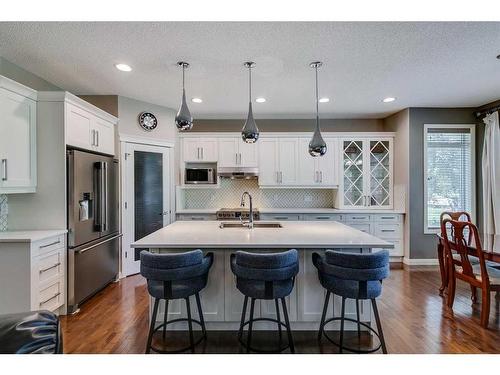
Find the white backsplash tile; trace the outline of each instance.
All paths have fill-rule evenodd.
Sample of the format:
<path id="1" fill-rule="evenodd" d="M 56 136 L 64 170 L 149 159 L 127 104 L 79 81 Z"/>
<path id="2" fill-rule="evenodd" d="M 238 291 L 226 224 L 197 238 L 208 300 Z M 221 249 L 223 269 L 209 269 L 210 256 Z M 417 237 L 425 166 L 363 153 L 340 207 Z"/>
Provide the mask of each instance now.
<path id="1" fill-rule="evenodd" d="M 336 191 L 332 189 L 260 189 L 257 180 L 241 180 L 221 179 L 220 185 L 220 189 L 186 189 L 184 193 L 185 205 L 185 209 L 214 208 L 224 208 L 239 207 L 241 196 L 244 191 L 248 191 L 253 196 L 254 207 L 261 208 L 326 208 L 333 207 L 335 198 Z"/>
<path id="2" fill-rule="evenodd" d="M 7 231 L 8 227 L 7 215 L 8 213 L 8 202 L 7 195 L 4 195 L 0 194 L 0 231 Z"/>

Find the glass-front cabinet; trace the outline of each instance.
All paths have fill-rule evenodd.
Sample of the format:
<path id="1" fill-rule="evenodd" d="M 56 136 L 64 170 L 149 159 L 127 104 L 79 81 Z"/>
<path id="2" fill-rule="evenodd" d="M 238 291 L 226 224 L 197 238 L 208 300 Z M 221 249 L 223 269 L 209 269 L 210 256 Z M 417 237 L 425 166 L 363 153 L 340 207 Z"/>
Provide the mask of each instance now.
<path id="1" fill-rule="evenodd" d="M 375 209 L 389 209 L 393 207 L 392 139 L 393 138 L 367 138 L 349 139 L 345 138 L 341 140 L 342 148 L 342 155 L 341 155 L 343 175 L 341 181 L 341 191 L 340 203 L 343 208 L 364 208 L 369 207 Z"/>

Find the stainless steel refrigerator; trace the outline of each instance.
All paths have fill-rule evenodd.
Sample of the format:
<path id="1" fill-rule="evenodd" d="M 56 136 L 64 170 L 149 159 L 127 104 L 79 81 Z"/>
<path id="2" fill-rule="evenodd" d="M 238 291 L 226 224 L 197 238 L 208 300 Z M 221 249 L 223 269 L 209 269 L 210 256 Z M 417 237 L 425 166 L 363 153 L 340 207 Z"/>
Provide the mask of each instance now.
<path id="1" fill-rule="evenodd" d="M 119 205 L 118 162 L 113 157 L 105 156 L 77 150 L 67 150 L 68 200 L 68 302 L 68 310 L 71 314 L 78 310 L 79 305 L 88 299 L 118 277 L 120 240 L 119 225 Z"/>

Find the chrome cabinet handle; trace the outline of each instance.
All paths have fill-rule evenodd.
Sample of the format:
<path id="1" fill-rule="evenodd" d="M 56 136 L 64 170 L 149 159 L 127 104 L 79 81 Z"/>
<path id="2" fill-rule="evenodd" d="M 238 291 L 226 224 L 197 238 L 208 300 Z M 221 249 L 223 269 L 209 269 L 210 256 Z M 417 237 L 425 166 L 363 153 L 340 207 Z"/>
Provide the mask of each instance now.
<path id="1" fill-rule="evenodd" d="M 47 299 L 44 301 L 40 302 L 40 306 L 41 306 L 48 302 L 57 297 L 62 293 L 59 292 L 57 293 L 51 297 Z"/>
<path id="2" fill-rule="evenodd" d="M 276 182 L 279 183 L 279 171 L 276 171 Z"/>
<path id="3" fill-rule="evenodd" d="M 320 183 L 324 182 L 323 181 L 322 175 L 322 171 L 318 172 L 320 173 Z"/>
<path id="4" fill-rule="evenodd" d="M 395 230 L 381 230 L 381 232 L 395 232 Z"/>
<path id="5" fill-rule="evenodd" d="M 92 134 L 91 137 L 91 146 L 95 146 L 95 130 L 92 130 L 91 133 Z"/>
<path id="6" fill-rule="evenodd" d="M 96 147 L 99 147 L 99 131 L 96 130 L 95 132 L 96 136 Z"/>
<path id="7" fill-rule="evenodd" d="M 384 216 L 386 217 L 382 216 L 381 219 L 395 219 L 395 217 L 389 216 Z"/>
<path id="8" fill-rule="evenodd" d="M 7 163 L 7 159 L 2 159 L 2 166 L 3 172 L 2 179 L 3 181 L 7 181 L 8 177 Z"/>
<path id="9" fill-rule="evenodd" d="M 204 157 L 204 149 L 202 146 L 201 151 L 201 158 L 203 161 Z"/>
<path id="10" fill-rule="evenodd" d="M 241 161 L 242 157 L 241 159 L 241 153 L 239 153 L 239 165 L 241 165 Z"/>
<path id="11" fill-rule="evenodd" d="M 353 220 L 361 220 L 366 219 L 366 217 L 352 217 Z"/>
<path id="12" fill-rule="evenodd" d="M 283 174 L 281 170 L 280 172 L 280 182 L 282 185 L 283 181 Z"/>
<path id="13" fill-rule="evenodd" d="M 318 180 L 318 171 L 315 171 L 315 181 L 317 184 Z"/>
<path id="14" fill-rule="evenodd" d="M 202 217 L 192 217 L 191 220 L 196 221 L 202 221 L 205 219 Z"/>
<path id="15" fill-rule="evenodd" d="M 49 247 L 60 243 L 61 241 L 59 238 L 58 240 L 48 244 L 39 246 L 40 249 L 43 248 Z"/>
<path id="16" fill-rule="evenodd" d="M 57 262 L 57 263 L 47 268 L 40 270 L 39 273 L 41 274 L 50 270 L 59 266 L 60 264 L 61 266 L 61 262 Z"/>
<path id="17" fill-rule="evenodd" d="M 287 220 L 290 218 L 286 217 L 277 216 L 273 218 L 277 219 L 275 220 Z"/>
<path id="18" fill-rule="evenodd" d="M 239 154 L 235 153 L 235 163 L 237 166 L 238 162 L 238 155 Z"/>
<path id="19" fill-rule="evenodd" d="M 319 216 L 321 217 L 316 217 L 317 220 L 327 220 L 331 218 L 327 217 L 323 217 Z"/>

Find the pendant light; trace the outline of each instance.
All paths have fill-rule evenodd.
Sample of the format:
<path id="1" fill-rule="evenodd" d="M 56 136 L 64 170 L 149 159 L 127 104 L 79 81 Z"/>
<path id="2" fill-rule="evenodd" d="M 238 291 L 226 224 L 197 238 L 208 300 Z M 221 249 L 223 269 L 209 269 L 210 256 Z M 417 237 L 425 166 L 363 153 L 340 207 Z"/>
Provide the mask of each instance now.
<path id="1" fill-rule="evenodd" d="M 317 61 L 310 63 L 310 67 L 315 68 L 315 74 L 316 92 L 315 90 L 316 98 L 316 127 L 312 138 L 309 144 L 309 154 L 314 157 L 323 156 L 327 151 L 327 146 L 321 134 L 319 116 L 319 107 L 318 84 L 318 68 L 322 66 L 322 62 Z"/>
<path id="2" fill-rule="evenodd" d="M 259 136 L 259 130 L 257 126 L 253 117 L 252 104 L 252 94 L 251 90 L 252 86 L 251 77 L 251 69 L 255 66 L 255 62 L 245 62 L 244 65 L 249 71 L 249 106 L 247 119 L 245 123 L 241 133 L 243 141 L 247 143 L 254 143 L 258 140 Z"/>
<path id="3" fill-rule="evenodd" d="M 175 123 L 177 127 L 180 131 L 186 131 L 190 130 L 193 126 L 193 118 L 191 115 L 186 102 L 185 89 L 185 69 L 189 67 L 189 63 L 181 61 L 176 64 L 182 68 L 182 96 L 181 105 L 177 114 L 175 118 Z"/>

